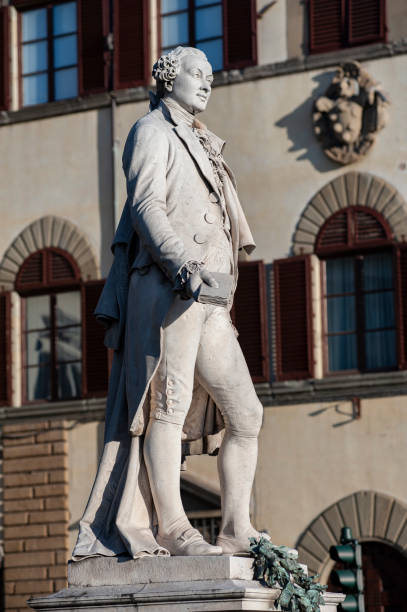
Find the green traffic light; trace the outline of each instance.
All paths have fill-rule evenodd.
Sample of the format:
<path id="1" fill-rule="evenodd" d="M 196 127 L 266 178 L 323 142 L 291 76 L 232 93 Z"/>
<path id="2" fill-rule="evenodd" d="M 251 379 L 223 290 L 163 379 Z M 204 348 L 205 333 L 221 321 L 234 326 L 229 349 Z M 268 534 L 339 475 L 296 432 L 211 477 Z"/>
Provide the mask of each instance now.
<path id="1" fill-rule="evenodd" d="M 362 570 L 358 569 L 343 569 L 341 570 L 333 570 L 331 577 L 334 584 L 341 587 L 346 590 L 352 590 L 356 589 L 359 591 L 363 592 L 363 574 Z"/>
<path id="2" fill-rule="evenodd" d="M 346 596 L 344 601 L 340 604 L 339 609 L 342 612 L 365 612 L 364 599 L 362 595 L 354 595 L 350 594 Z"/>

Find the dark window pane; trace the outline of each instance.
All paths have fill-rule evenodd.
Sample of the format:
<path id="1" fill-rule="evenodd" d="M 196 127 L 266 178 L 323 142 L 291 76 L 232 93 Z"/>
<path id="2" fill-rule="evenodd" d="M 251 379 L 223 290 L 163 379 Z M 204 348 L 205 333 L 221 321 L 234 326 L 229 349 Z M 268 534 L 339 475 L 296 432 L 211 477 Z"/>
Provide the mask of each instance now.
<path id="1" fill-rule="evenodd" d="M 172 12 L 182 10 L 188 9 L 188 0 L 161 0 L 161 12 L 164 13 Z"/>
<path id="2" fill-rule="evenodd" d="M 187 44 L 189 40 L 188 23 L 188 13 L 182 13 L 180 14 L 167 16 L 162 18 L 162 47 L 173 47 L 182 44 Z"/>
<path id="3" fill-rule="evenodd" d="M 346 296 L 344 297 L 327 298 L 327 305 L 328 327 L 328 333 L 351 331 L 356 330 L 356 321 L 355 296 Z"/>
<path id="4" fill-rule="evenodd" d="M 379 253 L 365 256 L 363 262 L 363 289 L 366 291 L 371 290 L 386 289 L 393 288 L 393 258 L 391 253 Z"/>
<path id="5" fill-rule="evenodd" d="M 42 296 L 36 296 L 30 297 L 25 299 L 26 309 L 26 330 L 39 329 L 43 329 L 49 327 L 50 323 L 50 300 L 49 296 L 44 295 Z"/>
<path id="6" fill-rule="evenodd" d="M 48 74 L 40 74 L 31 76 L 23 77 L 23 105 L 26 106 L 48 102 Z"/>
<path id="7" fill-rule="evenodd" d="M 43 8 L 41 9 L 27 11 L 22 13 L 22 42 L 25 42 L 47 37 L 47 10 Z"/>
<path id="8" fill-rule="evenodd" d="M 354 258 L 339 258 L 341 259 L 326 260 L 326 271 L 327 295 L 353 292 L 355 287 L 354 270 Z"/>
<path id="9" fill-rule="evenodd" d="M 365 326 L 367 330 L 372 330 L 385 327 L 392 327 L 395 325 L 394 296 L 392 291 L 380 293 L 365 294 Z"/>
<path id="10" fill-rule="evenodd" d="M 26 365 L 39 365 L 45 363 L 49 363 L 51 359 L 50 330 L 45 330 L 41 331 L 35 331 L 26 334 Z"/>
<path id="11" fill-rule="evenodd" d="M 197 7 L 212 4 L 219 4 L 219 0 L 195 0 L 195 6 Z"/>
<path id="12" fill-rule="evenodd" d="M 56 71 L 54 75 L 55 91 L 55 100 L 58 100 L 75 97 L 78 93 L 78 83 L 77 68 L 71 68 Z"/>
<path id="13" fill-rule="evenodd" d="M 77 38 L 76 34 L 72 35 L 66 36 L 54 39 L 54 68 L 60 68 L 64 66 L 68 66 L 77 64 Z"/>
<path id="14" fill-rule="evenodd" d="M 80 292 L 76 291 L 69 292 L 56 294 L 56 323 L 57 327 L 63 326 L 80 324 L 81 320 L 81 303 Z"/>
<path id="15" fill-rule="evenodd" d="M 58 395 L 58 399 L 68 399 L 80 396 L 81 394 L 81 379 L 82 365 L 80 361 L 79 363 L 61 364 L 57 367 Z"/>
<path id="16" fill-rule="evenodd" d="M 216 39 L 218 40 L 204 42 L 202 43 L 197 43 L 197 48 L 201 49 L 206 55 L 210 64 L 211 64 L 213 71 L 221 70 L 223 67 L 223 39 Z"/>
<path id="17" fill-rule="evenodd" d="M 329 369 L 331 371 L 337 371 L 355 369 L 357 368 L 357 361 L 356 338 L 356 334 L 350 334 L 348 335 L 332 336 L 328 337 Z"/>
<path id="18" fill-rule="evenodd" d="M 55 36 L 72 32 L 75 32 L 77 29 L 77 21 L 76 2 L 70 2 L 55 6 L 53 9 L 53 32 Z"/>
<path id="19" fill-rule="evenodd" d="M 50 365 L 43 365 L 45 366 L 29 368 L 26 370 L 27 398 L 28 401 L 43 399 L 51 399 L 50 372 Z"/>
<path id="20" fill-rule="evenodd" d="M 220 6 L 208 7 L 210 8 L 197 9 L 195 13 L 195 27 L 196 39 L 197 41 L 212 37 L 222 36 L 222 7 Z"/>
<path id="21" fill-rule="evenodd" d="M 386 330 L 388 331 L 372 332 L 366 333 L 365 338 L 366 364 L 366 369 L 378 369 L 390 367 L 394 367 L 397 365 L 396 350 L 396 336 L 394 330 Z"/>
<path id="22" fill-rule="evenodd" d="M 81 327 L 74 327 L 70 328 L 65 328 L 57 331 L 56 349 L 57 353 L 57 359 L 58 363 L 79 360 L 81 359 Z"/>
<path id="23" fill-rule="evenodd" d="M 22 70 L 24 74 L 47 70 L 48 66 L 48 44 L 46 40 L 41 42 L 27 44 L 22 47 Z"/>

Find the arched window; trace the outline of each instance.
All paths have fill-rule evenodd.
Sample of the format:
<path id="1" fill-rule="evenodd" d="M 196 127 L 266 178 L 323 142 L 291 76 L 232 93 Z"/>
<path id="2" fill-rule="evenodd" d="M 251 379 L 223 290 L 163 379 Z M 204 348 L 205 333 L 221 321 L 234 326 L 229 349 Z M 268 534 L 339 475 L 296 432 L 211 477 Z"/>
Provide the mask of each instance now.
<path id="1" fill-rule="evenodd" d="M 316 241 L 316 253 L 324 263 L 323 278 L 325 361 L 325 372 L 350 371 L 375 371 L 395 368 L 398 362 L 397 347 L 395 257 L 391 231 L 383 217 L 376 211 L 358 206 L 352 206 L 340 211 L 329 218 L 322 227 Z"/>
<path id="2" fill-rule="evenodd" d="M 387 221 L 381 213 L 367 206 L 349 206 L 331 214 L 314 237 L 314 253 L 277 260 L 273 263 L 274 287 L 274 314 L 276 357 L 276 376 L 278 380 L 317 378 L 330 374 L 386 371 L 407 368 L 407 242 L 397 242 Z"/>
<path id="3" fill-rule="evenodd" d="M 53 248 L 44 248 L 30 255 L 22 264 L 16 278 L 15 288 L 22 297 L 22 332 L 23 402 L 67 400 L 105 392 L 107 388 L 107 356 L 103 346 L 103 330 L 94 320 L 93 313 L 101 288 L 101 282 L 82 283 L 77 262 L 64 250 Z"/>

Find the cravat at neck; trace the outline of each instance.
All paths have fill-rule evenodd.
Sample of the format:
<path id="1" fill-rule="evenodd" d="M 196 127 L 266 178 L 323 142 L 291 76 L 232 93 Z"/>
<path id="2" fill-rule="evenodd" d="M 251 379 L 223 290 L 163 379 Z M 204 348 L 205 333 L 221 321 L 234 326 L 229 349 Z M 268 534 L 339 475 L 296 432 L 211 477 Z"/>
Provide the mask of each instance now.
<path id="1" fill-rule="evenodd" d="M 186 110 L 179 104 L 171 98 L 165 98 L 163 101 L 167 107 L 172 119 L 176 124 L 183 123 L 187 124 L 190 127 L 192 127 L 194 119 L 194 115 Z"/>

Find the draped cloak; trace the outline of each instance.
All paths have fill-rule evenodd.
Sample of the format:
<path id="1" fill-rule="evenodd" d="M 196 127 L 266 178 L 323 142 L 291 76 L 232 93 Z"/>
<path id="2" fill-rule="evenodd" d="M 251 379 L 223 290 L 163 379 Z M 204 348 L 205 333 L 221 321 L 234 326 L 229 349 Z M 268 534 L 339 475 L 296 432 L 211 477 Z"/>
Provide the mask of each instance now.
<path id="1" fill-rule="evenodd" d="M 130 131 L 123 154 L 123 168 L 126 176 L 128 197 L 112 245 L 114 260 L 94 314 L 106 325 L 105 344 L 114 351 L 107 401 L 104 448 L 91 494 L 81 522 L 78 539 L 72 556 L 74 560 L 96 555 L 114 556 L 124 554 L 135 558 L 145 555 L 169 554 L 155 540 L 157 520 L 143 456 L 144 431 L 149 417 L 149 385 L 160 361 L 163 323 L 174 298 L 174 284 L 178 270 L 188 260 L 199 260 L 201 254 L 190 238 L 199 227 L 200 215 L 191 210 L 191 194 L 220 195 L 208 157 L 190 128 L 161 101 L 160 106 L 139 120 Z M 196 382 L 190 407 L 183 429 L 183 450 L 185 454 L 216 453 L 221 441 L 223 422 L 219 412 L 205 390 Z M 221 158 L 224 169 L 223 196 L 230 221 L 236 286 L 238 250 L 243 248 L 249 253 L 256 247 L 237 196 L 235 180 L 231 171 Z M 225 143 L 215 135 L 206 131 L 220 156 Z M 151 226 L 150 214 L 156 214 L 154 224 L 160 225 L 158 234 L 150 233 L 145 228 Z M 183 226 L 181 220 L 191 214 L 191 223 Z M 167 191 L 160 194 L 160 175 L 165 175 L 161 187 Z M 175 246 L 169 256 L 167 251 L 172 239 Z M 180 215 L 177 222 L 177 210 L 183 207 Z M 186 186 L 177 191 L 179 184 Z"/>

